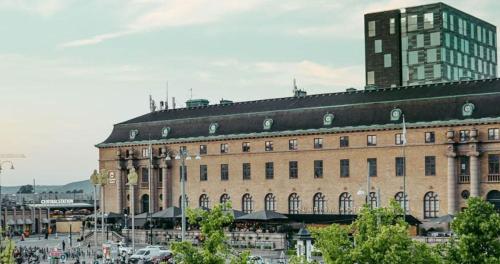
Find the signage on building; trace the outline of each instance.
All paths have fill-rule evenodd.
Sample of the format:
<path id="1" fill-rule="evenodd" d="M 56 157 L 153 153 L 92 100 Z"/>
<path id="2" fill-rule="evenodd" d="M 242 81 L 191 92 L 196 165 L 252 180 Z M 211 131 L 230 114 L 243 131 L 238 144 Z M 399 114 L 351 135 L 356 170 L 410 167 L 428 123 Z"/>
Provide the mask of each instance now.
<path id="1" fill-rule="evenodd" d="M 73 204 L 74 202 L 74 200 L 72 199 L 54 199 L 50 200 L 41 200 L 41 204 L 47 204 L 45 205 L 56 204 Z"/>
<path id="2" fill-rule="evenodd" d="M 112 171 L 110 171 L 109 174 L 109 184 L 115 184 L 116 182 L 115 173 Z"/>

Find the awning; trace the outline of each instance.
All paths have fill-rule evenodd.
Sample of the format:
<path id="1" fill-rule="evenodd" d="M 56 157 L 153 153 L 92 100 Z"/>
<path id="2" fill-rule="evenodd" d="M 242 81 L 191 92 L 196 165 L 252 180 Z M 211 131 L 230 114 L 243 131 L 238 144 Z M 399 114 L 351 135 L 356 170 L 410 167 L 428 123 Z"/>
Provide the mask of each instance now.
<path id="1" fill-rule="evenodd" d="M 26 219 L 25 222 L 26 225 L 29 225 L 33 224 L 33 221 L 30 219 Z"/>
<path id="2" fill-rule="evenodd" d="M 49 220 L 47 218 L 43 218 L 42 221 L 42 223 L 47 224 L 49 223 Z"/>
<path id="3" fill-rule="evenodd" d="M 7 219 L 7 225 L 15 225 L 16 224 L 14 220 L 13 219 L 9 219 L 8 221 Z"/>
<path id="4" fill-rule="evenodd" d="M 16 221 L 18 225 L 24 225 L 24 220 L 22 219 L 17 219 Z"/>

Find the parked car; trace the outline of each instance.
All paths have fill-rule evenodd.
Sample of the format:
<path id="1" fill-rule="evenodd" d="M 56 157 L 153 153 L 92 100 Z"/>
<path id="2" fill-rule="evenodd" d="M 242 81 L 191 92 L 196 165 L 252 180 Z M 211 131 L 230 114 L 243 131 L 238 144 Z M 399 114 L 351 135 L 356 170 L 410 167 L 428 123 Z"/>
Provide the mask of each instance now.
<path id="1" fill-rule="evenodd" d="M 159 256 L 152 257 L 151 260 L 152 263 L 157 264 L 164 262 L 171 263 L 173 262 L 173 252 L 169 250 L 161 250 Z"/>
<path id="2" fill-rule="evenodd" d="M 140 249 L 130 256 L 129 260 L 133 263 L 137 263 L 140 261 L 146 262 L 150 262 L 151 261 L 153 257 L 157 257 L 161 254 L 161 250 L 158 248 L 151 248 L 145 247 L 147 248 Z"/>

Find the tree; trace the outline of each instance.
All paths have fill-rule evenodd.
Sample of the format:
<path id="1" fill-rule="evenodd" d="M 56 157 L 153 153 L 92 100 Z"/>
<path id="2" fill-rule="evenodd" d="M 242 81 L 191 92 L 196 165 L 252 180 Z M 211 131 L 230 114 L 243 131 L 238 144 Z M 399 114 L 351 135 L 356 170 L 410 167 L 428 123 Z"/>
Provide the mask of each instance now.
<path id="1" fill-rule="evenodd" d="M 223 205 L 216 205 L 212 210 L 208 211 L 200 209 L 188 210 L 189 223 L 192 225 L 199 225 L 201 236 L 199 239 L 202 247 L 196 247 L 188 242 L 173 243 L 172 248 L 177 263 L 190 264 L 197 264 L 201 263 L 208 264 L 224 264 L 229 257 L 231 257 L 231 264 L 247 263 L 249 254 L 245 253 L 240 255 L 231 254 L 231 248 L 227 241 L 223 228 L 229 225 L 233 222 L 233 216 L 225 211 Z"/>
<path id="2" fill-rule="evenodd" d="M 463 211 L 458 214 L 452 223 L 452 228 L 454 236 L 445 248 L 443 252 L 447 263 L 481 264 L 484 263 L 500 263 L 500 214 L 495 210 L 494 205 L 478 197 L 468 198 L 467 205 L 469 206 Z"/>
<path id="3" fill-rule="evenodd" d="M 3 241 L 0 241 L 0 263 L 11 264 L 15 263 L 13 253 L 15 248 L 15 244 L 14 241 L 4 236 L 4 237 Z M 0 229 L 0 233 L 4 231 Z"/>
<path id="4" fill-rule="evenodd" d="M 408 232 L 408 225 L 404 220 L 402 216 L 403 212 L 398 204 L 392 201 L 389 207 L 383 208 L 372 209 L 364 207 L 356 220 L 351 225 L 346 227 L 335 224 L 323 229 L 315 229 L 311 231 L 315 240 L 315 247 L 321 251 L 326 263 L 332 264 L 357 263 L 371 263 L 375 264 L 404 263 L 414 264 L 421 263 L 440 263 L 440 256 L 425 244 L 412 240 Z"/>
<path id="5" fill-rule="evenodd" d="M 31 185 L 25 185 L 21 186 L 17 192 L 19 194 L 26 194 L 33 193 L 33 186 Z"/>

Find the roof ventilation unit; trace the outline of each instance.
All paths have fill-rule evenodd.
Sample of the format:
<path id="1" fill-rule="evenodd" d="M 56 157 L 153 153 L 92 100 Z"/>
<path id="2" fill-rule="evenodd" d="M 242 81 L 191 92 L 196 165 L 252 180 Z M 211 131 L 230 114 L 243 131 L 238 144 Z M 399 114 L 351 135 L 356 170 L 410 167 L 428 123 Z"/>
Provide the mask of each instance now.
<path id="1" fill-rule="evenodd" d="M 186 101 L 186 106 L 187 108 L 191 108 L 207 106 L 209 105 L 209 101 L 206 99 L 191 99 Z"/>

